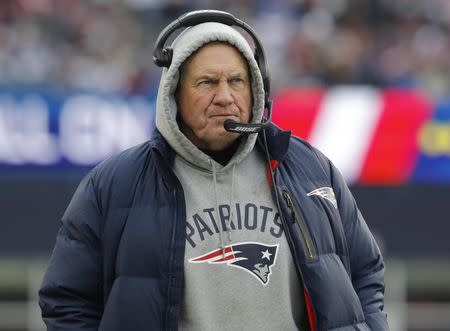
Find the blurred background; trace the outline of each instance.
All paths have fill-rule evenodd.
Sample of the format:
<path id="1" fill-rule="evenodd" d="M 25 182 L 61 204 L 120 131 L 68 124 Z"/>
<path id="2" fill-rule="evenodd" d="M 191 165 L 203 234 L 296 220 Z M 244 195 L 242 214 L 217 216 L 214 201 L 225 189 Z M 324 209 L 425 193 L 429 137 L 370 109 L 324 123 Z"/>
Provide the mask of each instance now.
<path id="1" fill-rule="evenodd" d="M 153 44 L 163 27 L 185 11 L 209 8 L 229 11 L 254 27 L 265 46 L 272 78 L 272 94 L 274 101 L 274 122 L 309 141 L 323 151 L 343 173 L 386 258 L 386 306 L 392 331 L 419 331 L 450 330 L 450 150 L 450 0 L 242 0 L 236 1 L 212 0 L 0 0 L 0 331 L 44 330 L 36 300 L 38 287 L 54 242 L 60 219 L 79 181 L 94 166 L 107 157 L 150 138 L 154 124 L 154 106 L 160 71 L 152 62 Z"/>

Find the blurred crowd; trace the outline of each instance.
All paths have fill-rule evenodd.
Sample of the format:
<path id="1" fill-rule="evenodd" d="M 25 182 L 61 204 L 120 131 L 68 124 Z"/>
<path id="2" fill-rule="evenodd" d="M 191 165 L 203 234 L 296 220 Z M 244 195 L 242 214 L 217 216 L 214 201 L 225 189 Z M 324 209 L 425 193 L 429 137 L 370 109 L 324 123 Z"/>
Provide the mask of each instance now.
<path id="1" fill-rule="evenodd" d="M 149 93 L 157 86 L 160 70 L 152 62 L 153 45 L 161 29 L 168 23 L 186 11 L 209 8 L 229 11 L 252 25 L 260 36 L 267 51 L 274 91 L 286 85 L 302 85 L 369 84 L 379 86 L 396 86 L 419 88 L 432 97 L 440 98 L 450 94 L 450 0 L 242 0 L 236 1 L 210 0 L 0 0 L 0 85 L 7 86 L 49 86 L 66 89 L 85 89 L 107 92 L 132 94 Z"/>

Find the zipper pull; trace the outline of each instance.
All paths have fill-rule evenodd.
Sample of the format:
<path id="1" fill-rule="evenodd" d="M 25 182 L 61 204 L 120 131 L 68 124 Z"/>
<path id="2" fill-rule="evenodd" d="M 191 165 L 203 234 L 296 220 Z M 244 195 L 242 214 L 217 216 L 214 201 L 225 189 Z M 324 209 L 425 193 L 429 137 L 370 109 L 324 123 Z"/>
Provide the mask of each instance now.
<path id="1" fill-rule="evenodd" d="M 292 217 L 292 223 L 295 223 L 296 217 L 295 212 L 293 207 L 294 207 L 292 200 L 288 192 L 284 191 L 283 192 L 283 197 L 284 197 L 286 202 L 288 206 L 291 211 Z"/>
<path id="2" fill-rule="evenodd" d="M 292 208 L 293 207 L 293 203 L 289 194 L 285 191 L 283 191 L 283 196 L 285 199 L 287 203 L 289 208 Z"/>

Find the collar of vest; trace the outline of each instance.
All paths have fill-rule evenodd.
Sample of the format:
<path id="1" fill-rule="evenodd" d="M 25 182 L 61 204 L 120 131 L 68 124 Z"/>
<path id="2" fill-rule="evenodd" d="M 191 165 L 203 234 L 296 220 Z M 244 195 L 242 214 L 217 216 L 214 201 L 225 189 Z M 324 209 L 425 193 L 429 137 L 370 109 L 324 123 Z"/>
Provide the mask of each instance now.
<path id="1" fill-rule="evenodd" d="M 291 136 L 291 131 L 283 130 L 274 124 L 270 124 L 265 130 L 266 132 L 267 143 L 271 161 L 277 161 L 277 163 L 282 162 L 288 150 Z M 263 151 L 265 150 L 263 135 L 259 134 L 257 141 L 257 145 Z"/>
<path id="2" fill-rule="evenodd" d="M 272 161 L 282 162 L 288 150 L 291 135 L 291 131 L 283 130 L 271 123 L 265 130 L 266 130 L 267 143 L 270 156 Z M 151 147 L 159 151 L 168 164 L 172 165 L 174 161 L 175 155 L 174 151 L 163 137 L 156 127 L 150 141 Z M 263 152 L 264 150 L 264 140 L 262 134 L 258 134 L 257 145 Z"/>

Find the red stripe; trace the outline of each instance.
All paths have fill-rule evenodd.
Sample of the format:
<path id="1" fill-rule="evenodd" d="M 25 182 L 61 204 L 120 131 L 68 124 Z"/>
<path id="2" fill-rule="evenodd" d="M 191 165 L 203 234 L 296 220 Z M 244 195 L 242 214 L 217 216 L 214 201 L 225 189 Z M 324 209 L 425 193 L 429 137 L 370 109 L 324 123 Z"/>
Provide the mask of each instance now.
<path id="1" fill-rule="evenodd" d="M 272 169 L 274 170 L 278 167 L 279 161 L 277 160 L 272 160 L 270 161 Z"/>
<path id="2" fill-rule="evenodd" d="M 287 88 L 279 92 L 274 99 L 274 109 L 272 119 L 273 122 L 285 130 L 291 130 L 294 135 L 307 139 L 309 138 L 318 114 L 320 110 L 320 106 L 324 93 L 324 89 L 314 88 L 307 89 L 303 88 Z"/>
<path id="3" fill-rule="evenodd" d="M 195 262 L 198 262 L 207 261 L 211 259 L 219 256 L 223 254 L 223 250 L 221 249 L 219 249 L 212 252 L 207 254 L 208 255 L 201 256 L 191 261 Z M 225 253 L 231 252 L 232 251 L 231 247 L 226 247 L 225 249 Z"/>
<path id="4" fill-rule="evenodd" d="M 316 320 L 315 315 L 311 301 L 308 293 L 305 288 L 304 290 L 304 294 L 306 306 L 307 313 L 309 322 L 310 328 L 311 331 L 316 331 Z"/>
<path id="5" fill-rule="evenodd" d="M 234 254 L 230 255 L 229 255 L 224 258 L 210 262 L 213 263 L 218 263 L 223 262 L 234 259 L 235 258 Z"/>
<path id="6" fill-rule="evenodd" d="M 271 166 L 272 170 L 275 170 L 278 166 L 279 162 L 276 160 L 270 160 L 270 165 L 269 167 L 269 164 L 267 164 L 267 170 L 266 168 L 267 173 L 268 183 L 269 183 L 269 187 L 272 188 L 272 180 L 271 171 L 270 167 Z"/>
<path id="7" fill-rule="evenodd" d="M 383 109 L 365 158 L 359 179 L 359 184 L 400 184 L 406 182 L 413 171 L 419 152 L 418 136 L 420 128 L 432 114 L 432 108 L 428 101 L 415 92 L 406 90 L 391 89 L 383 91 Z"/>

